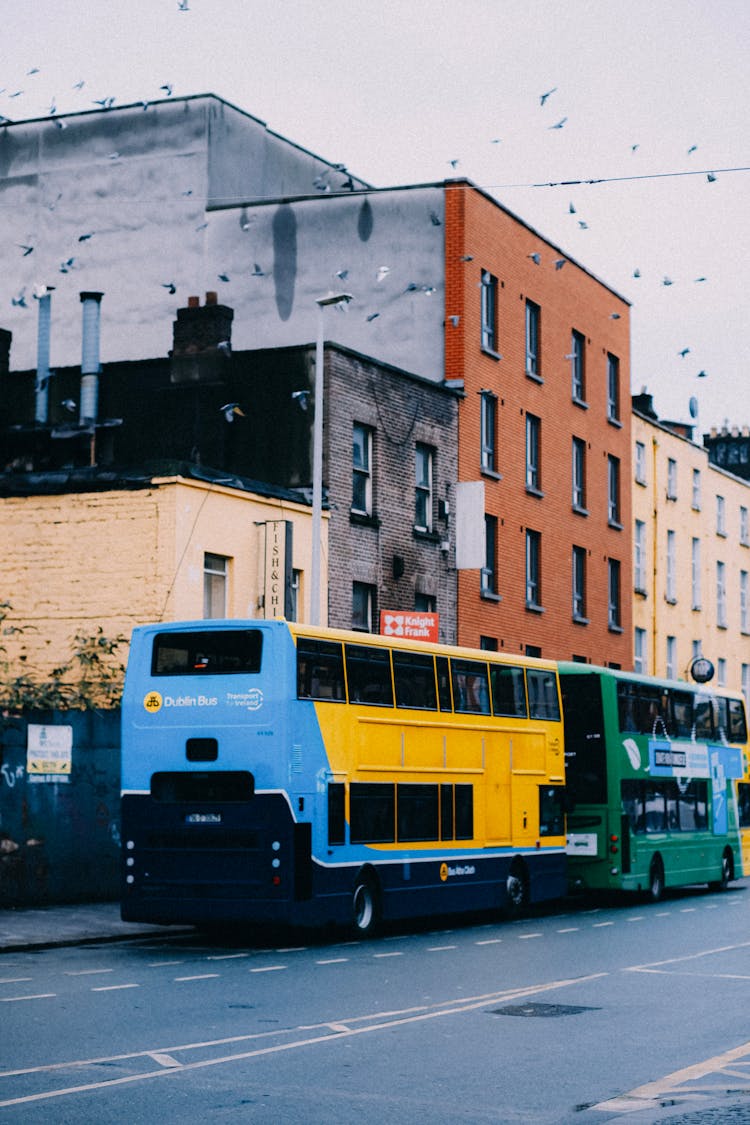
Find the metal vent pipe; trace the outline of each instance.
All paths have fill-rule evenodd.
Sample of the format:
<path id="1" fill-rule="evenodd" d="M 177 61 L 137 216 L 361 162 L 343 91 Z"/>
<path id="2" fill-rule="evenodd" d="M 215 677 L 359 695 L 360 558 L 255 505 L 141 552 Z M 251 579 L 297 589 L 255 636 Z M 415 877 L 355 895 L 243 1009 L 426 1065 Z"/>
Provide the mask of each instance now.
<path id="1" fill-rule="evenodd" d="M 87 291 L 79 293 L 83 307 L 82 314 L 82 354 L 79 421 L 83 424 L 96 420 L 98 413 L 98 386 L 100 369 L 100 304 L 104 293 Z"/>
<path id="2" fill-rule="evenodd" d="M 51 293 L 54 287 L 47 286 L 38 297 L 37 369 L 35 391 L 35 421 L 39 424 L 46 424 L 48 415 L 50 366 L 51 306 Z"/>

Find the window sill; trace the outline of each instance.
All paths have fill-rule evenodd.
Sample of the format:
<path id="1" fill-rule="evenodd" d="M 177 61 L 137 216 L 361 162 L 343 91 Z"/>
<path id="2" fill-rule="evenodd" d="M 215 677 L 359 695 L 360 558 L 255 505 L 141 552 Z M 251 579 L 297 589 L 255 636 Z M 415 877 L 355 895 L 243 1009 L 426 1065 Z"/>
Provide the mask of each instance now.
<path id="1" fill-rule="evenodd" d="M 623 526 L 619 521 L 610 519 L 608 521 L 608 527 L 613 530 L 619 531 L 623 531 Z"/>
<path id="2" fill-rule="evenodd" d="M 533 486 L 527 485 L 526 486 L 525 490 L 528 495 L 534 496 L 540 499 L 543 499 L 545 495 L 543 491 Z"/>
<path id="3" fill-rule="evenodd" d="M 413 527 L 413 537 L 419 540 L 432 543 L 438 543 L 441 541 L 441 537 L 439 533 L 435 531 L 417 527 Z"/>
<path id="4" fill-rule="evenodd" d="M 480 596 L 482 600 L 498 603 L 502 601 L 502 596 L 496 593 L 486 590 L 480 590 Z"/>
<path id="5" fill-rule="evenodd" d="M 717 528 L 716 536 L 725 539 L 729 536 L 728 535 L 727 531 L 723 530 L 718 530 Z"/>
<path id="6" fill-rule="evenodd" d="M 572 618 L 574 624 L 586 626 L 590 624 L 589 619 L 583 616 L 578 615 L 574 614 Z"/>
<path id="7" fill-rule="evenodd" d="M 585 517 L 589 517 L 589 511 L 584 507 L 574 504 L 573 503 L 572 508 L 573 513 Z"/>
<path id="8" fill-rule="evenodd" d="M 618 429 L 622 429 L 623 423 L 619 417 L 609 416 L 608 415 L 607 420 L 608 424 Z"/>
<path id="9" fill-rule="evenodd" d="M 634 588 L 634 594 L 644 599 L 648 597 L 648 590 L 642 587 L 636 586 Z"/>
<path id="10" fill-rule="evenodd" d="M 572 404 L 585 410 L 589 409 L 588 403 L 582 400 L 573 395 L 572 400 Z"/>
<path id="11" fill-rule="evenodd" d="M 647 480 L 639 477 L 635 477 L 634 480 L 636 484 L 644 488 L 647 487 Z"/>
<path id="12" fill-rule="evenodd" d="M 502 355 L 494 350 L 483 345 L 482 344 L 481 349 L 483 354 L 496 361 L 502 360 Z"/>
<path id="13" fill-rule="evenodd" d="M 480 471 L 481 475 L 489 479 L 499 481 L 503 479 L 502 474 L 494 470 L 486 468 L 481 468 Z"/>
<path id="14" fill-rule="evenodd" d="M 525 372 L 526 378 L 540 385 L 544 385 L 544 379 L 540 374 L 533 372 L 527 369 Z"/>
<path id="15" fill-rule="evenodd" d="M 665 596 L 664 601 L 669 605 L 673 606 L 677 604 L 677 598 L 673 596 Z"/>
<path id="16" fill-rule="evenodd" d="M 377 529 L 381 527 L 381 520 L 376 516 L 354 511 L 350 511 L 350 524 Z"/>
<path id="17" fill-rule="evenodd" d="M 544 607 L 536 603 L 527 602 L 525 603 L 525 607 L 527 611 L 538 614 L 543 614 L 545 611 Z"/>
<path id="18" fill-rule="evenodd" d="M 622 626 L 612 623 L 608 623 L 608 631 L 615 634 L 622 634 L 623 630 Z"/>

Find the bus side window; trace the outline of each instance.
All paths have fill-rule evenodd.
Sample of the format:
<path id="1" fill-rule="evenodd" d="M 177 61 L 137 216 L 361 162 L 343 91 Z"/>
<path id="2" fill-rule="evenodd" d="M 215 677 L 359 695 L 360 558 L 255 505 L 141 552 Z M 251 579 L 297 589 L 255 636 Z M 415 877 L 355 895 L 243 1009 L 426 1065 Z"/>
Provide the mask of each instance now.
<path id="1" fill-rule="evenodd" d="M 328 845 L 341 845 L 345 843 L 345 788 L 344 783 L 334 782 L 329 782 L 328 787 Z"/>
<path id="2" fill-rule="evenodd" d="M 465 839 L 471 839 L 473 835 L 473 786 L 469 784 L 455 784 L 455 836 L 456 840 Z"/>
<path id="3" fill-rule="evenodd" d="M 412 708 L 437 711 L 437 699 L 434 661 L 432 655 L 419 653 L 411 653 L 393 650 L 393 670 L 397 708 Z"/>
<path id="4" fill-rule="evenodd" d="M 393 693 L 389 650 L 355 645 L 345 645 L 347 680 L 349 701 L 372 705 L 393 706 Z"/>
<path id="5" fill-rule="evenodd" d="M 739 827 L 746 828 L 750 827 L 750 783 L 739 782 L 737 788 Z"/>
<path id="6" fill-rule="evenodd" d="M 666 828 L 666 818 L 665 795 L 664 790 L 660 784 L 654 783 L 645 783 L 645 801 L 646 833 L 657 833 L 664 832 Z"/>
<path id="7" fill-rule="evenodd" d="M 693 720 L 692 709 L 693 696 L 686 692 L 673 692 L 672 697 L 672 732 L 676 738 L 690 738 L 692 731 L 692 724 Z"/>
<path id="8" fill-rule="evenodd" d="M 527 718 L 527 708 L 523 669 L 519 667 L 496 664 L 491 664 L 490 668 L 493 708 L 493 713 L 499 716 L 520 717 Z"/>
<path id="9" fill-rule="evenodd" d="M 742 700 L 738 698 L 732 698 L 728 700 L 728 736 L 730 742 L 743 742 L 747 741 L 747 729 L 744 706 Z"/>
<path id="10" fill-rule="evenodd" d="M 694 714 L 695 736 L 699 739 L 709 739 L 713 738 L 713 711 L 711 698 L 707 696 L 698 696 L 695 701 Z"/>
<path id="11" fill-rule="evenodd" d="M 309 699 L 343 701 L 345 697 L 342 648 L 341 644 L 336 642 L 319 641 L 311 638 L 299 638 L 297 648 L 297 697 L 301 699 Z"/>
<path id="12" fill-rule="evenodd" d="M 448 658 L 444 656 L 436 656 L 436 666 L 438 686 L 438 695 L 441 712 L 451 712 L 453 708 L 451 693 L 450 671 Z"/>
<path id="13" fill-rule="evenodd" d="M 454 703 L 456 712 L 490 714 L 487 665 L 478 661 L 451 660 Z"/>
<path id="14" fill-rule="evenodd" d="M 642 783 L 636 780 L 622 780 L 621 785 L 621 792 L 622 812 L 629 820 L 631 831 L 635 833 L 643 833 L 645 829 L 645 819 L 643 803 Z"/>
<path id="15" fill-rule="evenodd" d="M 540 719 L 559 720 L 560 716 L 556 676 L 552 671 L 546 670 L 527 669 L 526 674 L 530 717 Z"/>

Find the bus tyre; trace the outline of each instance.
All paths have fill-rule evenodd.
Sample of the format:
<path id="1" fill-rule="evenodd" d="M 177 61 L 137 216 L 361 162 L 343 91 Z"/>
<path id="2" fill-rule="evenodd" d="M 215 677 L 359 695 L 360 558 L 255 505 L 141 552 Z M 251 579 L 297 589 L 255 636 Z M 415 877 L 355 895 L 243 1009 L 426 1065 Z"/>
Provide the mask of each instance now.
<path id="1" fill-rule="evenodd" d="M 525 865 L 516 859 L 512 865 L 506 880 L 505 895 L 505 911 L 511 918 L 519 915 L 528 902 L 528 878 Z"/>
<path id="2" fill-rule="evenodd" d="M 355 883 L 352 899 L 352 925 L 356 934 L 360 936 L 367 936 L 373 933 L 379 920 L 379 913 L 377 895 L 373 880 L 366 875 L 359 875 Z"/>
<path id="3" fill-rule="evenodd" d="M 721 865 L 721 871 L 719 880 L 710 882 L 709 886 L 712 890 L 727 891 L 729 883 L 734 878 L 733 863 L 733 859 L 730 852 L 726 850 L 722 856 Z"/>
<path id="4" fill-rule="evenodd" d="M 655 903 L 660 902 L 663 897 L 665 884 L 665 880 L 663 864 L 660 856 L 656 855 L 652 859 L 649 872 L 648 897 L 650 901 Z"/>

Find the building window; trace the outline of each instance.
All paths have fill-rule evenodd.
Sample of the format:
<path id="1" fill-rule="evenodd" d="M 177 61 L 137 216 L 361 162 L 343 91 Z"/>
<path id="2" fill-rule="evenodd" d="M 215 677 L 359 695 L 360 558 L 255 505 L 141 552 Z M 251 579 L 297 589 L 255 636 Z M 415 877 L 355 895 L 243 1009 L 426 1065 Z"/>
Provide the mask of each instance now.
<path id="1" fill-rule="evenodd" d="M 578 546 L 573 546 L 572 561 L 572 607 L 574 620 L 581 622 L 586 621 L 586 549 Z"/>
<path id="2" fill-rule="evenodd" d="M 716 625 L 720 628 L 727 628 L 726 582 L 726 570 L 725 563 L 721 561 L 717 561 L 716 568 Z"/>
<path id="3" fill-rule="evenodd" d="M 481 635 L 479 648 L 486 651 L 498 651 L 498 643 L 497 638 Z"/>
<path id="4" fill-rule="evenodd" d="M 485 564 L 481 571 L 481 593 L 484 595 L 497 596 L 497 572 L 496 568 L 497 550 L 497 518 L 490 515 L 485 515 Z"/>
<path id="5" fill-rule="evenodd" d="M 740 544 L 744 546 L 750 546 L 750 526 L 748 516 L 748 508 L 744 506 L 740 506 L 739 516 L 740 530 Z"/>
<path id="6" fill-rule="evenodd" d="M 437 601 L 434 595 L 424 593 L 419 591 L 415 591 L 414 608 L 416 612 L 433 613 L 437 611 Z"/>
<path id="7" fill-rule="evenodd" d="M 668 635 L 666 639 L 666 666 L 665 670 L 667 678 L 672 679 L 677 678 L 677 642 L 674 636 Z"/>
<path id="8" fill-rule="evenodd" d="M 574 509 L 580 512 L 586 512 L 586 442 L 582 439 L 574 437 L 572 444 L 572 504 Z"/>
<path id="9" fill-rule="evenodd" d="M 620 462 L 618 458 L 608 455 L 608 521 L 610 525 L 620 526 Z"/>
<path id="10" fill-rule="evenodd" d="M 646 451 L 644 442 L 636 441 L 635 446 L 635 482 L 644 485 L 647 483 L 646 470 Z"/>
<path id="11" fill-rule="evenodd" d="M 360 582 L 354 582 L 352 588 L 352 629 L 358 631 L 373 632 L 374 613 L 375 586 Z"/>
<path id="12" fill-rule="evenodd" d="M 621 630 L 621 601 L 620 578 L 620 561 L 612 559 L 608 559 L 608 625 L 611 630 Z"/>
<path id="13" fill-rule="evenodd" d="M 481 344 L 483 349 L 495 353 L 497 352 L 497 279 L 485 269 L 481 276 Z"/>
<path id="14" fill-rule="evenodd" d="M 428 446 L 421 444 L 417 444 L 415 454 L 415 529 L 422 531 L 431 531 L 433 524 L 433 471 L 434 451 Z"/>
<path id="15" fill-rule="evenodd" d="M 717 504 L 716 509 L 716 531 L 718 535 L 725 537 L 727 533 L 726 528 L 726 513 L 725 500 L 723 496 L 717 495 L 716 500 Z"/>
<path id="16" fill-rule="evenodd" d="M 701 470 L 694 468 L 692 471 L 692 493 L 691 502 L 693 510 L 699 511 L 701 508 Z"/>
<path id="17" fill-rule="evenodd" d="M 226 618 L 227 612 L 228 558 L 210 553 L 204 553 L 204 599 L 203 618 L 208 619 L 217 619 Z"/>
<path id="18" fill-rule="evenodd" d="M 741 667 L 741 686 L 743 694 L 745 698 L 746 705 L 750 707 L 750 663 L 743 663 Z"/>
<path id="19" fill-rule="evenodd" d="M 573 401 L 585 403 L 585 373 L 584 360 L 585 338 L 580 332 L 573 330 L 571 338 L 571 351 L 569 356 L 571 363 L 572 395 Z"/>
<path id="20" fill-rule="evenodd" d="M 724 688 L 726 687 L 727 682 L 726 659 L 720 656 L 717 661 L 717 686 Z"/>
<path id="21" fill-rule="evenodd" d="M 619 421 L 620 417 L 620 383 L 619 358 L 609 353 L 607 355 L 607 416 L 609 421 Z"/>
<path id="22" fill-rule="evenodd" d="M 676 534 L 672 529 L 666 531 L 666 578 L 665 597 L 667 602 L 671 604 L 675 603 L 677 599 L 676 594 Z"/>
<path id="23" fill-rule="evenodd" d="M 667 462 L 667 489 L 666 498 L 669 500 L 677 500 L 677 461 L 670 457 Z"/>
<path id="24" fill-rule="evenodd" d="M 353 428 L 352 485 L 352 511 L 358 514 L 372 515 L 372 431 L 369 427 L 355 422 Z"/>
<path id="25" fill-rule="evenodd" d="M 539 306 L 532 301 L 526 300 L 526 374 L 538 378 L 540 377 L 540 321 L 541 311 Z"/>
<path id="26" fill-rule="evenodd" d="M 496 396 L 488 391 L 481 391 L 480 411 L 481 470 L 493 473 L 497 471 L 496 446 L 497 402 Z"/>
<path id="27" fill-rule="evenodd" d="M 538 531 L 526 530 L 526 537 L 525 568 L 526 574 L 526 608 L 541 609 L 541 535 Z"/>
<path id="28" fill-rule="evenodd" d="M 634 636 L 634 672 L 642 674 L 647 674 L 647 637 L 646 630 L 636 626 Z"/>
<path id="29" fill-rule="evenodd" d="M 691 547 L 691 605 L 693 610 L 700 610 L 701 606 L 701 541 L 698 537 L 693 537 Z"/>
<path id="30" fill-rule="evenodd" d="M 750 633 L 750 615 L 748 577 L 748 572 L 743 569 L 740 573 L 740 629 L 743 634 Z"/>
<path id="31" fill-rule="evenodd" d="M 634 530 L 634 587 L 636 591 L 643 594 L 647 593 L 646 562 L 646 525 L 644 521 L 636 519 Z"/>
<path id="32" fill-rule="evenodd" d="M 541 490 L 540 441 L 541 422 L 539 418 L 530 414 L 526 414 L 526 489 L 536 492 Z"/>

